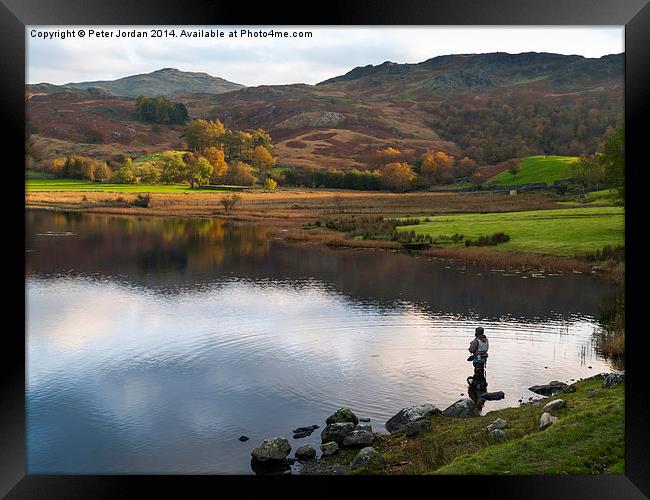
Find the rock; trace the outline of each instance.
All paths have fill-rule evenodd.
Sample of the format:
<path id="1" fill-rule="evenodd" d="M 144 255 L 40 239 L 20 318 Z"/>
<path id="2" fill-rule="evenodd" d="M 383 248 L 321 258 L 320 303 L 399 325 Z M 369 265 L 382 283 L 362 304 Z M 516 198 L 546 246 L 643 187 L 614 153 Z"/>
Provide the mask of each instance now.
<path id="1" fill-rule="evenodd" d="M 623 382 L 625 377 L 624 371 L 620 372 L 613 372 L 607 375 L 606 376 L 603 382 L 603 388 L 608 389 Z"/>
<path id="2" fill-rule="evenodd" d="M 324 443 L 320 445 L 320 448 L 322 452 L 322 456 L 329 456 L 334 454 L 339 451 L 339 447 L 337 443 L 332 441 L 333 442 L 330 442 Z"/>
<path id="3" fill-rule="evenodd" d="M 480 413 L 480 411 L 472 399 L 466 398 L 467 399 L 462 399 L 454 403 L 442 411 L 443 415 L 451 417 L 464 418 L 474 416 L 478 416 Z"/>
<path id="4" fill-rule="evenodd" d="M 362 422 L 369 422 L 372 420 L 369 418 L 359 418 L 359 421 Z"/>
<path id="5" fill-rule="evenodd" d="M 491 431 L 495 430 L 499 430 L 507 427 L 507 422 L 506 420 L 501 418 L 497 418 L 495 421 L 488 425 L 488 426 L 484 428 L 491 433 Z"/>
<path id="6" fill-rule="evenodd" d="M 540 418 L 540 420 L 539 424 L 540 430 L 542 430 L 546 428 L 558 420 L 558 417 L 552 416 L 550 413 L 544 412 Z"/>
<path id="7" fill-rule="evenodd" d="M 343 423 L 347 422 L 351 422 L 355 425 L 357 425 L 359 421 L 358 419 L 350 409 L 346 407 L 341 407 L 343 408 L 338 409 L 335 413 L 326 419 L 326 424 Z"/>
<path id="8" fill-rule="evenodd" d="M 505 437 L 506 433 L 503 430 L 499 429 L 491 429 L 489 433 L 490 435 L 498 437 Z"/>
<path id="9" fill-rule="evenodd" d="M 296 459 L 303 461 L 312 460 L 316 458 L 316 451 L 311 445 L 307 444 L 307 445 L 302 446 L 296 450 L 295 455 Z"/>
<path id="10" fill-rule="evenodd" d="M 576 388 L 572 385 L 570 385 L 561 391 L 563 393 L 574 393 L 576 392 Z"/>
<path id="11" fill-rule="evenodd" d="M 367 424 L 358 424 L 355 428 L 355 430 L 362 430 L 370 432 L 374 432 L 372 430 L 372 426 Z"/>
<path id="12" fill-rule="evenodd" d="M 255 461 L 263 463 L 271 461 L 284 461 L 291 449 L 291 447 L 287 439 L 278 437 L 265 439 L 261 445 L 253 450 L 251 454 Z"/>
<path id="13" fill-rule="evenodd" d="M 117 131 L 112 131 L 111 134 L 112 138 L 115 139 L 120 139 L 122 137 L 122 133 L 121 133 Z"/>
<path id="14" fill-rule="evenodd" d="M 480 397 L 485 400 L 500 400 L 504 399 L 505 395 L 503 391 L 498 391 L 496 392 L 488 392 L 481 395 Z"/>
<path id="15" fill-rule="evenodd" d="M 587 396 L 592 397 L 596 396 L 598 392 L 597 389 L 591 388 L 593 389 L 589 389 L 587 393 Z"/>
<path id="16" fill-rule="evenodd" d="M 313 431 L 303 431 L 305 432 L 300 432 L 293 435 L 293 439 L 299 439 L 310 436 L 311 435 Z"/>
<path id="17" fill-rule="evenodd" d="M 239 441 L 244 442 L 249 440 L 249 437 L 248 437 L 244 435 L 243 435 L 238 438 Z"/>
<path id="18" fill-rule="evenodd" d="M 441 411 L 434 405 L 429 403 L 406 408 L 401 410 L 386 422 L 385 427 L 390 433 L 398 432 L 404 429 L 406 425 L 416 420 L 433 415 Z"/>
<path id="19" fill-rule="evenodd" d="M 564 408 L 566 405 L 565 401 L 561 399 L 557 399 L 548 403 L 543 407 L 543 411 L 546 412 L 550 412 L 557 409 Z"/>
<path id="20" fill-rule="evenodd" d="M 345 437 L 353 431 L 355 426 L 352 422 L 348 422 L 344 423 L 335 423 L 327 425 L 321 434 L 322 443 L 326 443 L 332 441 L 333 441 L 341 445 L 345 438 Z"/>
<path id="21" fill-rule="evenodd" d="M 313 460 L 305 463 L 300 471 L 300 475 L 338 475 L 345 474 L 349 469 L 349 465 L 342 465 L 331 461 Z"/>
<path id="22" fill-rule="evenodd" d="M 375 437 L 373 433 L 365 430 L 359 430 L 355 429 L 345 437 L 342 444 L 349 447 L 363 447 L 371 445 L 373 442 Z"/>
<path id="23" fill-rule="evenodd" d="M 381 456 L 374 448 L 370 447 L 365 447 L 359 451 L 359 452 L 354 458 L 351 463 L 351 468 L 356 469 L 360 467 L 366 466 L 372 463 L 377 463 L 375 462 L 381 461 Z"/>
<path id="24" fill-rule="evenodd" d="M 311 425 L 313 426 L 301 427 L 297 428 L 292 431 L 294 434 L 306 432 L 312 432 L 320 426 L 316 425 Z"/>
<path id="25" fill-rule="evenodd" d="M 561 392 L 569 386 L 562 382 L 556 381 L 552 381 L 548 384 L 544 385 L 540 385 L 529 387 L 529 390 L 535 393 L 540 394 L 546 396 L 552 396 L 557 394 Z"/>
<path id="26" fill-rule="evenodd" d="M 430 420 L 425 418 L 421 418 L 407 424 L 404 429 L 406 436 L 411 436 L 425 432 L 429 432 L 432 428 L 432 424 Z"/>

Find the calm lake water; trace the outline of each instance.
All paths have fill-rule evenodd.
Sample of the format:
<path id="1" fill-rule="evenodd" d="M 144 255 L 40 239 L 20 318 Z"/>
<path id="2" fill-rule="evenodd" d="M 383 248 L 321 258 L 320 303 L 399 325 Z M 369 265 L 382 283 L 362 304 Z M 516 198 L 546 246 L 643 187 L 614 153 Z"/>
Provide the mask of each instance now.
<path id="1" fill-rule="evenodd" d="M 526 275 L 380 251 L 327 249 L 270 238 L 267 228 L 228 224 L 215 220 L 190 220 L 51 213 L 29 210 L 26 231 L 27 472 L 31 474 L 174 473 L 251 474 L 250 453 L 265 437 L 286 436 L 294 451 L 305 442 L 318 446 L 325 419 L 339 406 L 348 406 L 360 417 L 370 418 L 374 429 L 385 433 L 384 422 L 403 407 L 429 402 L 443 408 L 467 395 L 466 377 L 473 373 L 467 350 L 476 326 L 482 325 L 491 343 L 487 370 L 488 389 L 505 391 L 505 400 L 486 403 L 483 412 L 517 404 L 535 395 L 526 388 L 554 380 L 570 381 L 612 368 L 594 352 L 592 338 L 598 315 L 615 291 L 603 281 L 584 275 Z M 322 426 L 308 438 L 292 440 L 292 429 L 315 424 Z M 250 436 L 249 442 L 238 442 L 239 435 Z"/>

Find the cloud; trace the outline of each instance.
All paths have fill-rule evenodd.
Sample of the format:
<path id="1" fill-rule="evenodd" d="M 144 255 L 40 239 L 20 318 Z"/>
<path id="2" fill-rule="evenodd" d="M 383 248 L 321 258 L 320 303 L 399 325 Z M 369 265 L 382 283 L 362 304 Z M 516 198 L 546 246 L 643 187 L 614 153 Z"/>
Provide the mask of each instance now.
<path id="1" fill-rule="evenodd" d="M 586 58 L 624 52 L 624 27 L 388 27 L 257 27 L 250 30 L 309 31 L 313 35 L 309 38 L 228 38 L 179 38 L 180 29 L 197 31 L 194 27 L 166 27 L 174 30 L 176 36 L 163 38 L 80 38 L 76 37 L 45 39 L 31 36 L 31 31 L 50 32 L 65 29 L 102 29 L 115 32 L 117 27 L 26 27 L 27 45 L 27 83 L 47 82 L 59 84 L 78 81 L 109 80 L 140 73 L 147 73 L 165 67 L 173 67 L 186 71 L 204 72 L 246 85 L 305 83 L 311 84 L 346 73 L 355 67 L 381 63 L 388 60 L 399 63 L 417 63 L 439 55 L 496 52 L 522 53 L 532 51 L 582 55 Z M 203 30 L 221 30 L 227 33 L 239 27 L 202 27 Z M 141 27 L 137 30 L 149 32 L 150 27 Z"/>

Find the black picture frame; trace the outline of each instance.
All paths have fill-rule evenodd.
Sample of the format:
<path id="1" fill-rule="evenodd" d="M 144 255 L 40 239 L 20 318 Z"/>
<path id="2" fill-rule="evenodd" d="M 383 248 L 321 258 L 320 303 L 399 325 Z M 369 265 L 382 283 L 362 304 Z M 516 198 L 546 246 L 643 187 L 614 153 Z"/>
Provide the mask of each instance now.
<path id="1" fill-rule="evenodd" d="M 337 493 L 356 484 L 369 491 L 379 489 L 384 493 L 405 493 L 412 482 L 434 495 L 442 494 L 443 486 L 453 488 L 455 496 L 467 494 L 484 498 L 580 498 L 601 499 L 644 498 L 650 496 L 650 470 L 648 428 L 650 413 L 643 370 L 647 350 L 640 324 L 643 296 L 639 291 L 645 280 L 640 234 L 644 225 L 642 169 L 645 163 L 642 119 L 648 116 L 650 95 L 650 5 L 647 0 L 551 0 L 447 0 L 441 1 L 403 0 L 399 2 L 331 1 L 319 5 L 285 6 L 269 3 L 258 8 L 246 3 L 200 0 L 170 1 L 146 1 L 114 0 L 110 2 L 71 0 L 1 0 L 0 17 L 3 56 L 0 60 L 4 120 L 8 126 L 4 134 L 7 184 L 2 200 L 12 208 L 5 215 L 17 228 L 7 233 L 11 258 L 4 274 L 24 286 L 24 273 L 16 263 L 24 262 L 25 252 L 13 241 L 24 229 L 24 194 L 16 185 L 25 184 L 22 171 L 23 153 L 19 145 L 24 143 L 25 25 L 233 25 L 314 25 L 330 25 L 625 25 L 625 104 L 627 177 L 626 182 L 626 322 L 626 463 L 624 476 L 524 476 L 349 477 L 163 476 L 38 476 L 25 474 L 25 297 L 6 284 L 5 290 L 16 303 L 5 303 L 6 310 L 16 323 L 3 329 L 0 420 L 0 494 L 9 498 L 115 498 L 134 495 L 134 488 L 189 497 L 188 489 L 207 486 L 210 496 L 223 494 L 230 485 L 248 496 L 250 488 L 275 489 L 285 497 L 320 480 Z"/>

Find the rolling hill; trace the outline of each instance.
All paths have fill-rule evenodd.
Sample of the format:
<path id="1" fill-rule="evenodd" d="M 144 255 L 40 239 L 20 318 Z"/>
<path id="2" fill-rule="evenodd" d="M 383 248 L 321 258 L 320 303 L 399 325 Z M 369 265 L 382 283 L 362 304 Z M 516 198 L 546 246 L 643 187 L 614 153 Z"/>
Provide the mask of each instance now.
<path id="1" fill-rule="evenodd" d="M 442 150 L 456 157 L 469 156 L 482 165 L 495 165 L 510 158 L 538 155 L 574 156 L 595 151 L 602 144 L 604 136 L 623 121 L 624 53 L 597 58 L 541 53 L 508 54 L 493 53 L 441 56 L 416 64 L 386 63 L 355 68 L 347 73 L 313 85 L 302 84 L 249 87 L 222 92 L 185 85 L 180 90 L 178 82 L 192 80 L 194 75 L 167 69 L 117 80 L 111 86 L 103 82 L 84 82 L 85 88 L 103 88 L 114 94 L 132 92 L 153 95 L 164 89 L 186 105 L 191 118 L 221 119 L 228 128 L 239 129 L 263 128 L 271 133 L 280 164 L 321 168 L 368 168 L 375 150 L 391 146 L 400 149 L 410 161 L 429 149 Z M 83 141 L 95 127 L 102 131 L 100 145 L 118 144 L 125 148 L 179 147 L 181 131 L 165 125 L 155 134 L 150 125 L 135 122 L 131 116 L 135 101 L 130 97 L 90 96 L 85 92 L 68 91 L 64 96 L 59 94 L 37 95 L 28 100 L 28 118 L 34 134 L 43 140 Z"/>
<path id="2" fill-rule="evenodd" d="M 45 83 L 29 85 L 26 86 L 28 90 L 34 93 L 48 93 L 63 92 L 73 90 L 85 90 L 92 87 L 99 87 L 117 96 L 134 97 L 141 95 L 149 97 L 162 96 L 173 96 L 178 93 L 197 92 L 213 93 L 215 94 L 237 90 L 245 87 L 218 77 L 214 77 L 206 73 L 184 72 L 174 68 L 165 68 L 151 73 L 130 76 L 111 81 L 73 82 L 58 86 Z"/>

